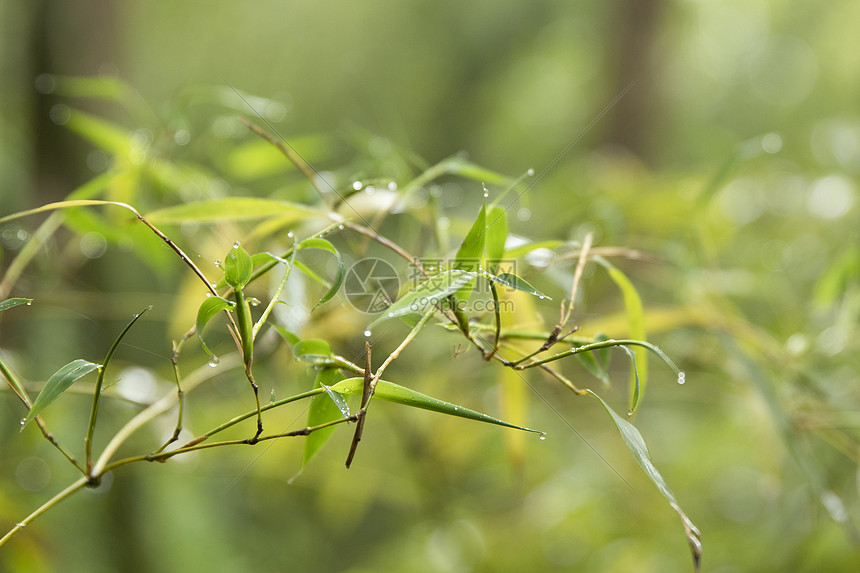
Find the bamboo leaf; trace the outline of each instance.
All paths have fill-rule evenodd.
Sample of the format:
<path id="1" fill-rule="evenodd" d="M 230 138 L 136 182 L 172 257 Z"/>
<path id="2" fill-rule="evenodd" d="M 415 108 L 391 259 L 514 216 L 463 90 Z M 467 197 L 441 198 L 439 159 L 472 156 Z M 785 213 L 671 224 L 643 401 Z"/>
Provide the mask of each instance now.
<path id="1" fill-rule="evenodd" d="M 114 155 L 127 158 L 132 149 L 130 134 L 127 129 L 108 121 L 75 109 L 71 111 L 66 127 L 77 133 L 95 145 Z"/>
<path id="2" fill-rule="evenodd" d="M 508 231 L 506 209 L 499 207 L 493 207 L 486 216 L 486 232 L 485 247 L 487 262 L 487 268 L 491 273 L 495 273 L 499 264 L 504 257 L 505 247 Z"/>
<path id="3" fill-rule="evenodd" d="M 450 159 L 446 160 L 446 170 L 448 173 L 494 185 L 511 185 L 512 178 L 457 157 Z"/>
<path id="4" fill-rule="evenodd" d="M 25 298 L 11 298 L 0 302 L 0 311 L 4 311 L 17 306 L 24 305 L 30 305 L 33 299 Z"/>
<path id="5" fill-rule="evenodd" d="M 481 210 L 459 248 L 455 259 L 454 268 L 477 272 L 484 249 L 486 230 L 486 206 L 482 206 Z"/>
<path id="6" fill-rule="evenodd" d="M 541 299 L 550 299 L 550 297 L 542 293 L 522 278 L 512 273 L 502 273 L 498 275 L 494 275 L 486 274 L 487 278 L 492 281 L 503 285 L 507 287 L 527 293 L 536 296 Z"/>
<path id="7" fill-rule="evenodd" d="M 298 221 L 310 218 L 323 216 L 323 214 L 303 205 L 288 202 L 252 197 L 232 197 L 184 204 L 153 211 L 147 215 L 147 219 L 156 224 L 179 224 L 186 221 L 211 222 L 224 219 L 243 220 L 277 217 L 282 220 L 287 219 Z"/>
<path id="8" fill-rule="evenodd" d="M 54 401 L 76 381 L 85 375 L 99 368 L 100 365 L 81 359 L 76 359 L 61 368 L 51 376 L 37 397 L 29 411 L 24 423 L 21 428 L 22 432 L 25 427 L 49 405 Z"/>
<path id="9" fill-rule="evenodd" d="M 288 344 L 290 344 L 291 348 L 300 341 L 300 338 L 295 334 L 285 328 L 281 326 L 276 324 L 270 325 L 281 335 Z"/>
<path id="10" fill-rule="evenodd" d="M 343 397 L 339 393 L 332 389 L 332 385 L 336 384 L 344 379 L 343 375 L 336 369 L 327 368 L 320 371 L 316 377 L 313 388 L 324 388 L 326 395 L 317 395 L 312 401 L 308 410 L 307 427 L 314 427 L 340 418 L 349 416 L 349 410 Z M 330 438 L 336 428 L 332 426 L 312 432 L 306 437 L 302 462 L 299 474 L 303 470 L 314 456 Z"/>
<path id="11" fill-rule="evenodd" d="M 465 285 L 477 277 L 478 273 L 457 269 L 445 271 L 431 277 L 393 303 L 381 316 L 371 323 L 370 328 L 386 320 L 393 318 L 415 313 L 422 314 L 432 306 L 442 304 L 447 297 L 457 292 Z"/>
<path id="12" fill-rule="evenodd" d="M 304 339 L 296 343 L 293 347 L 293 353 L 296 359 L 313 364 L 320 364 L 329 362 L 333 355 L 330 346 L 327 341 L 320 339 Z"/>
<path id="13" fill-rule="evenodd" d="M 506 258 L 517 259 L 537 249 L 547 249 L 551 250 L 563 245 L 564 242 L 556 240 L 548 240 L 546 241 L 534 242 L 528 243 L 506 250 L 504 255 Z"/>
<path id="14" fill-rule="evenodd" d="M 205 352 L 211 356 L 214 354 L 208 347 L 203 339 L 203 331 L 207 323 L 217 314 L 223 310 L 231 308 L 236 304 L 220 297 L 212 296 L 206 298 L 201 305 L 198 310 L 196 322 L 196 331 L 200 342 Z"/>
<path id="15" fill-rule="evenodd" d="M 225 281 L 229 285 L 235 289 L 242 289 L 249 281 L 252 275 L 254 265 L 250 256 L 237 241 L 225 258 L 223 265 Z"/>
<path id="16" fill-rule="evenodd" d="M 610 383 L 609 375 L 607 371 L 597 359 L 594 351 L 580 353 L 575 355 L 579 361 L 589 372 L 603 383 L 607 385 Z"/>
<path id="17" fill-rule="evenodd" d="M 486 205 L 483 205 L 477 217 L 460 246 L 457 252 L 453 268 L 473 272 L 477 272 L 481 270 L 481 262 L 484 251 L 486 232 Z M 457 298 L 461 300 L 467 299 L 474 288 L 475 281 L 468 281 L 465 286 L 457 291 Z"/>
<path id="18" fill-rule="evenodd" d="M 609 275 L 621 291 L 628 320 L 630 338 L 646 341 L 646 336 L 644 325 L 644 312 L 641 298 L 633 285 L 623 272 L 601 257 L 595 255 L 594 260 L 606 268 Z M 635 409 L 634 398 L 637 398 L 636 403 L 643 397 L 647 387 L 648 375 L 647 365 L 648 355 L 645 348 L 634 348 L 635 358 L 640 367 L 640 373 L 638 377 L 635 370 L 630 373 L 630 391 L 631 409 Z"/>
<path id="19" fill-rule="evenodd" d="M 308 248 L 321 249 L 330 252 L 336 257 L 337 263 L 337 270 L 333 281 L 329 289 L 317 303 L 313 308 L 312 311 L 321 305 L 333 298 L 343 283 L 345 275 L 345 270 L 343 260 L 340 253 L 329 241 L 319 238 L 310 238 L 302 241 L 298 244 L 298 249 Z"/>
<path id="20" fill-rule="evenodd" d="M 591 395 L 600 402 L 613 421 L 620 433 L 623 440 L 637 462 L 648 477 L 655 485 L 662 495 L 668 500 L 670 505 L 678 514 L 681 519 L 694 561 L 697 572 L 701 561 L 702 550 L 701 535 L 699 531 L 682 509 L 660 473 L 654 465 L 642 435 L 635 426 L 612 410 L 602 399 L 590 390 L 585 391 Z"/>
<path id="21" fill-rule="evenodd" d="M 518 426 L 470 409 L 434 398 L 385 380 L 379 380 L 376 387 L 374 397 L 390 402 L 449 415 L 535 433 L 542 433 L 540 431 Z M 344 380 L 332 386 L 332 390 L 342 394 L 362 395 L 364 384 L 363 378 L 356 377 Z"/>

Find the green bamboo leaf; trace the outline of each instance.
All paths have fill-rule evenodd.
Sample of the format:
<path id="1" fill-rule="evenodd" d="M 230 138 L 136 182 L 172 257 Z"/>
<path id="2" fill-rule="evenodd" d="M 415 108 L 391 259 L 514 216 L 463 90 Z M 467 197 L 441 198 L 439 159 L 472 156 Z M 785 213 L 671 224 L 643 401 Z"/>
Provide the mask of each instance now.
<path id="1" fill-rule="evenodd" d="M 608 385 L 610 382 L 609 374 L 602 366 L 595 356 L 595 352 L 593 351 L 580 353 L 575 355 L 581 364 L 594 376 L 604 384 Z"/>
<path id="2" fill-rule="evenodd" d="M 223 265 L 225 281 L 229 285 L 235 289 L 242 289 L 249 281 L 252 275 L 254 266 L 251 257 L 243 247 L 237 241 L 225 258 Z"/>
<path id="3" fill-rule="evenodd" d="M 116 124 L 75 109 L 70 112 L 69 118 L 65 126 L 83 137 L 95 145 L 114 155 L 121 157 L 128 157 L 132 149 L 130 134 L 128 130 Z"/>
<path id="4" fill-rule="evenodd" d="M 513 180 L 509 177 L 465 160 L 457 157 L 447 160 L 446 169 L 448 173 L 478 181 L 495 185 L 510 185 Z"/>
<path id="5" fill-rule="evenodd" d="M 227 309 L 231 308 L 236 305 L 231 301 L 215 296 L 210 296 L 205 299 L 198 310 L 196 322 L 196 331 L 200 342 L 205 352 L 211 356 L 214 355 L 205 343 L 203 339 L 203 331 L 207 323 L 217 314 L 221 311 Z"/>
<path id="6" fill-rule="evenodd" d="M 487 262 L 487 268 L 491 273 L 495 273 L 499 264 L 504 257 L 505 247 L 508 231 L 506 209 L 499 207 L 492 207 L 486 217 L 486 231 L 485 246 Z"/>
<path id="7" fill-rule="evenodd" d="M 504 254 L 505 258 L 517 259 L 537 249 L 547 249 L 551 250 L 563 245 L 564 245 L 564 241 L 552 240 L 545 241 L 535 242 L 528 243 L 506 250 Z"/>
<path id="8" fill-rule="evenodd" d="M 620 433 L 623 440 L 637 462 L 648 477 L 655 485 L 662 495 L 668 500 L 670 505 L 678 514 L 682 521 L 697 571 L 701 560 L 702 550 L 701 535 L 699 531 L 682 509 L 660 473 L 654 465 L 642 435 L 635 426 L 612 410 L 601 398 L 590 390 L 585 391 L 591 395 L 600 402 L 613 421 Z"/>
<path id="9" fill-rule="evenodd" d="M 483 254 L 486 234 L 486 206 L 483 205 L 476 219 L 460 246 L 456 255 L 454 266 L 455 269 L 461 269 L 476 272 Z"/>
<path id="10" fill-rule="evenodd" d="M 470 409 L 434 398 L 385 380 L 378 380 L 374 396 L 379 399 L 416 408 L 428 410 L 449 415 L 535 433 L 543 434 L 540 431 L 518 426 Z M 344 380 L 332 386 L 332 390 L 342 394 L 362 395 L 364 384 L 363 378 L 356 377 Z"/>
<path id="11" fill-rule="evenodd" d="M 626 275 L 602 257 L 595 256 L 594 260 L 607 269 L 608 274 L 621 291 L 628 320 L 631 338 L 645 341 L 646 339 L 643 304 L 637 291 Z M 635 409 L 634 398 L 638 398 L 637 403 L 644 395 L 647 386 L 648 376 L 647 362 L 648 354 L 645 348 L 634 348 L 633 352 L 640 367 L 641 374 L 637 377 L 636 371 L 631 372 L 630 379 L 630 391 L 631 409 Z"/>
<path id="12" fill-rule="evenodd" d="M 550 299 L 550 297 L 542 293 L 522 278 L 512 273 L 502 273 L 498 275 L 494 275 L 486 274 L 487 278 L 492 281 L 501 284 L 510 288 L 524 292 L 536 296 L 540 299 Z"/>
<path id="13" fill-rule="evenodd" d="M 4 311 L 17 306 L 24 305 L 29 306 L 32 302 L 33 299 L 25 298 L 11 298 L 0 302 L 0 311 Z"/>
<path id="14" fill-rule="evenodd" d="M 49 405 L 54 401 L 76 381 L 85 375 L 99 368 L 100 365 L 81 359 L 76 359 L 61 368 L 51 376 L 37 397 L 29 411 L 24 423 L 21 428 L 22 432 L 25 427 Z"/>
<path id="15" fill-rule="evenodd" d="M 308 409 L 307 427 L 312 427 L 336 420 L 340 418 L 349 416 L 349 410 L 343 397 L 331 387 L 344 379 L 343 375 L 337 369 L 327 368 L 319 372 L 314 383 L 314 388 L 323 388 L 327 395 L 318 395 L 312 401 Z M 305 440 L 303 457 L 299 474 L 303 470 L 314 456 L 330 438 L 336 428 L 335 425 L 312 432 Z"/>
<path id="16" fill-rule="evenodd" d="M 486 232 L 486 205 L 483 205 L 476 219 L 460 246 L 457 252 L 453 268 L 473 272 L 477 272 L 481 270 L 481 262 L 484 251 Z M 463 300 L 469 297 L 475 285 L 475 281 L 470 281 L 456 293 L 458 299 Z"/>
<path id="17" fill-rule="evenodd" d="M 457 292 L 467 284 L 478 276 L 478 273 L 455 269 L 436 274 L 420 284 L 414 289 L 393 303 L 381 316 L 371 323 L 370 328 L 386 320 L 411 314 L 422 314 L 435 305 L 443 304 L 447 297 Z"/>
<path id="18" fill-rule="evenodd" d="M 313 364 L 324 364 L 330 362 L 333 356 L 330 346 L 327 341 L 320 339 L 304 339 L 296 343 L 293 347 L 293 353 L 296 359 Z"/>
<path id="19" fill-rule="evenodd" d="M 640 399 L 640 377 L 636 362 L 636 356 L 635 351 L 626 346 L 621 346 L 620 348 L 627 353 L 631 361 L 631 368 L 634 378 L 634 383 L 632 393 L 631 405 L 627 415 L 631 416 L 636 412 Z"/>
<path id="20" fill-rule="evenodd" d="M 333 281 L 329 289 L 315 305 L 311 311 L 333 298 L 343 283 L 345 275 L 345 270 L 343 260 L 340 253 L 329 241 L 319 238 L 310 238 L 302 241 L 298 244 L 298 249 L 309 248 L 319 249 L 327 251 L 333 254 L 336 258 L 338 267 Z"/>
<path id="21" fill-rule="evenodd" d="M 324 214 L 303 205 L 282 201 L 251 197 L 231 197 L 184 204 L 153 211 L 145 217 L 154 224 L 179 224 L 187 221 L 210 222 L 226 219 L 235 220 L 246 220 L 276 217 L 281 220 L 290 219 L 294 221 L 301 221 L 309 218 L 325 216 Z"/>
<path id="22" fill-rule="evenodd" d="M 295 334 L 285 328 L 281 326 L 276 324 L 270 325 L 279 333 L 290 346 L 291 348 L 300 341 L 300 338 Z"/>

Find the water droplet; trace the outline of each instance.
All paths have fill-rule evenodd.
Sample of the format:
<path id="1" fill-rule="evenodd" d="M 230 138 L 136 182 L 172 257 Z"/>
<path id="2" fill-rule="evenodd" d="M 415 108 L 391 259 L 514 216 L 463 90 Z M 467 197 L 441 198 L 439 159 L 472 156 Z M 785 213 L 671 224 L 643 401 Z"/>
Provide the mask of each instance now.
<path id="1" fill-rule="evenodd" d="M 375 187 L 373 186 L 367 186 L 364 191 L 365 191 L 366 194 L 371 195 L 375 193 Z"/>
<path id="2" fill-rule="evenodd" d="M 487 198 L 489 196 L 489 192 L 485 184 L 482 181 L 483 194 L 484 198 Z"/>
<path id="3" fill-rule="evenodd" d="M 369 338 L 370 337 L 372 336 L 372 332 L 369 330 L 365 330 L 364 332 L 364 336 Z"/>
<path id="4" fill-rule="evenodd" d="M 221 260 L 220 259 L 216 259 L 214 262 L 214 264 L 215 266 L 220 268 L 222 264 Z"/>
<path id="5" fill-rule="evenodd" d="M 255 307 L 259 306 L 261 304 L 260 300 L 254 297 L 250 297 L 247 299 L 250 306 Z"/>
<path id="6" fill-rule="evenodd" d="M 345 229 L 344 228 L 344 225 L 340 224 L 342 225 L 338 225 L 338 229 L 341 230 Z"/>
<path id="7" fill-rule="evenodd" d="M 362 184 L 360 181 L 355 181 L 354 183 L 353 181 L 352 188 L 356 191 L 357 191 L 361 190 L 363 185 Z"/>
<path id="8" fill-rule="evenodd" d="M 207 297 L 211 297 L 212 295 L 212 293 L 210 292 L 206 292 L 205 295 Z"/>
<path id="9" fill-rule="evenodd" d="M 686 381 L 685 377 L 686 377 L 685 373 L 683 371 L 678 373 L 678 377 L 677 380 L 678 384 L 683 385 Z"/>
<path id="10" fill-rule="evenodd" d="M 26 306 L 31 306 L 32 304 L 31 300 L 30 302 L 29 300 L 26 304 Z"/>
<path id="11" fill-rule="evenodd" d="M 294 236 L 294 235 L 293 231 L 289 231 L 287 234 L 288 239 L 289 238 L 293 238 Z"/>
<path id="12" fill-rule="evenodd" d="M 270 403 L 274 403 L 276 401 L 276 397 L 274 389 L 272 388 L 270 391 L 270 395 L 269 400 L 270 398 Z"/>
<path id="13" fill-rule="evenodd" d="M 527 170 L 527 175 L 530 176 L 534 176 L 535 172 L 535 170 L 531 168 Z"/>
<path id="14" fill-rule="evenodd" d="M 398 187 L 396 182 L 392 181 L 388 183 L 388 190 L 391 191 L 396 191 Z"/>
<path id="15" fill-rule="evenodd" d="M 238 249 L 240 246 L 240 242 L 238 241 L 234 242 L 232 249 Z"/>
<path id="16" fill-rule="evenodd" d="M 627 416 L 630 417 L 632 417 L 634 415 L 634 411 L 633 409 L 629 409 L 627 412 Z"/>
<path id="17" fill-rule="evenodd" d="M 214 355 L 209 359 L 208 364 L 210 367 L 214 368 L 219 365 L 220 361 L 220 359 L 216 356 Z"/>
<path id="18" fill-rule="evenodd" d="M 546 434 L 545 432 L 541 432 L 539 436 L 539 440 L 544 441 L 546 440 Z"/>
<path id="19" fill-rule="evenodd" d="M 24 426 L 26 422 L 26 418 L 22 418 L 20 421 L 20 425 L 23 426 Z"/>

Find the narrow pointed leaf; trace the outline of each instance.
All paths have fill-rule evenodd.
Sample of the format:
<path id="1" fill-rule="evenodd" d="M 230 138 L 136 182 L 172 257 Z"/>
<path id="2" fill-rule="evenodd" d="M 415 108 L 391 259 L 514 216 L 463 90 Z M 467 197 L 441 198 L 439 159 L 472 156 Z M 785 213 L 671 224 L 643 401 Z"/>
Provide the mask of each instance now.
<path id="1" fill-rule="evenodd" d="M 76 381 L 83 376 L 99 368 L 100 365 L 81 359 L 77 359 L 65 365 L 50 377 L 42 390 L 37 397 L 32 406 L 21 429 L 22 430 L 43 410 L 55 400 L 64 392 Z"/>
<path id="2" fill-rule="evenodd" d="M 488 278 L 494 282 L 501 284 L 507 287 L 527 293 L 536 296 L 541 299 L 549 299 L 551 298 L 542 293 L 525 280 L 512 273 L 502 273 L 498 275 L 488 275 Z"/>
<path id="3" fill-rule="evenodd" d="M 276 324 L 270 325 L 279 333 L 290 346 L 291 348 L 301 340 L 297 335 L 292 332 L 281 326 Z"/>
<path id="4" fill-rule="evenodd" d="M 457 269 L 445 271 L 431 277 L 393 303 L 381 316 L 371 323 L 370 328 L 386 320 L 410 314 L 422 314 L 435 305 L 442 304 L 447 297 L 455 293 L 477 277 L 478 273 Z"/>
<path id="5" fill-rule="evenodd" d="M 29 305 L 33 299 L 25 298 L 11 298 L 0 302 L 0 311 L 4 311 L 17 306 L 24 305 Z"/>
<path id="6" fill-rule="evenodd" d="M 699 531 L 682 509 L 660 473 L 654 465 L 644 440 L 641 434 L 636 427 L 614 411 L 598 396 L 589 390 L 585 390 L 600 402 L 613 421 L 620 433 L 623 440 L 637 462 L 648 477 L 655 485 L 662 495 L 668 500 L 670 505 L 678 514 L 681 519 L 697 571 L 701 560 L 702 550 L 701 535 Z"/>
<path id="7" fill-rule="evenodd" d="M 481 258 L 483 254 L 486 234 L 486 206 L 482 206 L 481 210 L 458 250 L 455 261 L 454 268 L 473 271 L 477 271 Z"/>
<path id="8" fill-rule="evenodd" d="M 589 372 L 603 383 L 608 385 L 610 381 L 608 373 L 602 366 L 595 356 L 595 351 L 585 352 L 575 355 L 579 361 Z"/>
<path id="9" fill-rule="evenodd" d="M 345 275 L 345 269 L 341 254 L 329 241 L 319 238 L 310 238 L 302 241 L 298 244 L 298 249 L 308 248 L 321 249 L 330 252 L 336 257 L 337 263 L 337 270 L 333 281 L 329 289 L 317 303 L 312 310 L 325 303 L 333 298 L 343 283 Z"/>
<path id="10" fill-rule="evenodd" d="M 542 433 L 539 431 L 519 426 L 503 421 L 482 413 L 434 398 L 385 380 L 379 380 L 376 387 L 374 397 L 390 402 L 472 420 L 498 425 L 535 433 Z M 355 377 L 344 380 L 334 385 L 331 389 L 341 394 L 361 395 L 364 387 L 364 378 Z"/>
<path id="11" fill-rule="evenodd" d="M 636 362 L 636 355 L 633 349 L 626 346 L 621 346 L 620 348 L 627 353 L 631 361 L 631 370 L 633 374 L 634 383 L 630 409 L 628 415 L 632 415 L 636 410 L 638 406 L 640 398 L 640 377 Z"/>
<path id="12" fill-rule="evenodd" d="M 323 386 L 326 393 L 336 407 L 344 418 L 348 418 L 351 414 L 348 404 L 342 395 L 328 386 Z M 342 375 L 338 380 L 343 379 Z"/>
<path id="13" fill-rule="evenodd" d="M 339 370 L 326 368 L 319 372 L 314 383 L 314 388 L 323 388 L 327 394 L 314 397 L 308 409 L 307 427 L 312 427 L 336 420 L 340 418 L 349 416 L 349 411 L 345 401 L 340 394 L 331 389 L 331 385 L 335 384 L 344 379 Z M 302 470 L 329 439 L 336 428 L 333 426 L 315 431 L 308 435 L 305 440 L 303 457 L 301 466 Z M 344 407 L 347 414 L 342 413 Z"/>
<path id="14" fill-rule="evenodd" d="M 200 342 L 205 352 L 211 356 L 213 354 L 203 339 L 203 331 L 207 323 L 217 314 L 223 310 L 228 309 L 233 307 L 235 303 L 219 297 L 212 296 L 206 298 L 201 305 L 198 310 L 196 322 L 196 331 Z"/>
<path id="15" fill-rule="evenodd" d="M 457 252 L 453 268 L 473 272 L 477 272 L 480 270 L 484 249 L 486 234 L 486 206 L 483 205 L 476 219 L 460 246 Z M 461 300 L 468 298 L 474 288 L 474 281 L 469 281 L 466 285 L 457 292 L 457 297 Z"/>
<path id="16" fill-rule="evenodd" d="M 549 240 L 547 241 L 533 242 L 520 245 L 506 250 L 504 255 L 506 258 L 517 259 L 537 249 L 547 249 L 551 250 L 563 245 L 564 242 L 556 240 Z"/>
<path id="17" fill-rule="evenodd" d="M 610 277 L 616 284 L 621 291 L 628 320 L 630 338 L 646 341 L 644 322 L 644 313 L 642 301 L 634 286 L 625 274 L 601 257 L 594 257 L 596 261 L 606 269 Z M 640 370 L 638 381 L 635 372 L 631 372 L 630 379 L 630 392 L 631 408 L 635 408 L 633 401 L 636 393 L 637 402 L 642 399 L 647 388 L 648 376 L 647 364 L 648 356 L 646 348 L 635 348 L 634 351 Z"/>
<path id="18" fill-rule="evenodd" d="M 147 219 L 156 224 L 180 224 L 187 221 L 204 222 L 211 222 L 225 219 L 238 220 L 246 220 L 278 217 L 281 220 L 290 219 L 294 221 L 299 221 L 314 217 L 320 217 L 325 215 L 304 205 L 281 201 L 252 197 L 232 197 L 184 204 L 158 210 L 147 214 Z"/>
<path id="19" fill-rule="evenodd" d="M 487 263 L 487 268 L 491 273 L 495 273 L 499 264 L 504 257 L 505 247 L 508 231 L 506 210 L 501 207 L 493 207 L 486 216 L 486 232 L 485 247 Z"/>

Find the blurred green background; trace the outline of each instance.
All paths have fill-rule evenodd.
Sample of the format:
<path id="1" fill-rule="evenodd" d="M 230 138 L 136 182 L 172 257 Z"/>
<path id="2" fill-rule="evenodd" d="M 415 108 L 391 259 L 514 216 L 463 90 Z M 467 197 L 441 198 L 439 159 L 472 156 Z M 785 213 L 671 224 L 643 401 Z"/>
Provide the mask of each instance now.
<path id="1" fill-rule="evenodd" d="M 535 240 L 578 241 L 591 231 L 599 247 L 619 246 L 647 253 L 645 260 L 616 260 L 643 295 L 648 335 L 686 371 L 686 385 L 652 359 L 648 392 L 635 422 L 674 493 L 703 534 L 705 572 L 855 571 L 860 558 L 858 525 L 860 260 L 857 187 L 860 170 L 860 43 L 856 38 L 860 3 L 715 0 L 310 2 L 0 1 L 0 216 L 60 199 L 119 165 L 111 150 L 126 145 L 127 173 L 106 183 L 104 197 L 131 202 L 143 211 L 208 197 L 250 195 L 313 201 L 316 197 L 297 172 L 237 122 L 237 114 L 256 120 L 251 104 L 340 190 L 357 179 L 408 182 L 421 168 L 462 150 L 472 161 L 515 178 L 531 169 L 542 175 L 509 211 L 511 233 Z M 45 514 L 0 550 L 0 569 L 12 571 L 654 571 L 692 570 L 678 518 L 636 465 L 598 404 L 533 374 L 523 423 L 548 432 L 547 440 L 516 439 L 506 430 L 384 404 L 374 408 L 353 469 L 342 468 L 352 432 L 342 429 L 291 486 L 301 461 L 301 443 L 285 439 L 269 447 L 221 449 L 160 465 L 123 467 L 99 490 L 85 491 Z M 38 381 L 77 356 L 98 361 L 127 320 L 147 304 L 156 305 L 116 357 L 144 402 L 170 391 L 170 341 L 194 322 L 193 278 L 157 240 L 106 209 L 97 213 L 116 228 L 77 234 L 95 224 L 84 213 L 73 216 L 26 269 L 9 295 L 35 297 L 33 309 L 5 312 L 0 327 L 2 353 L 25 379 Z M 74 472 L 33 428 L 17 434 L 23 407 L 8 391 L 0 395 L 0 526 L 4 531 L 74 479 Z M 429 331 L 388 371 L 391 380 L 504 418 L 500 388 L 516 383 L 472 352 L 454 358 L 454 337 Z M 589 334 L 626 335 L 621 296 L 604 274 L 589 267 L 574 319 Z M 189 397 L 188 428 L 199 431 L 251 407 L 247 386 L 235 370 Z M 455 248 L 481 203 L 479 183 L 450 177 L 414 197 L 419 214 L 428 199 L 450 223 L 450 247 Z M 332 302 L 301 334 L 328 338 L 338 354 L 359 357 L 365 320 Z M 204 229 L 172 227 L 171 236 L 206 262 L 220 257 L 249 227 L 237 224 Z M 280 348 L 261 369 L 262 390 L 282 397 L 309 387 L 313 376 Z M 83 435 L 89 398 L 65 396 L 47 418 L 55 434 L 73 447 Z M 572 274 L 572 260 L 560 260 L 549 271 L 528 277 L 555 300 L 537 309 L 550 329 Z M 625 410 L 627 366 L 619 352 L 609 390 L 571 361 L 564 372 L 582 386 L 594 387 L 619 411 Z M 382 232 L 417 252 L 428 239 L 418 224 L 425 215 L 395 214 L 380 222 Z M 0 228 L 3 273 L 42 219 L 36 216 Z M 129 139 L 100 145 L 78 110 L 122 128 Z M 101 444 L 136 410 L 118 402 L 105 408 Z M 172 431 L 172 418 L 131 442 L 144 452 Z M 302 406 L 273 418 L 300 427 Z M 394 328 L 378 351 L 390 351 L 406 330 Z M 207 362 L 197 349 L 187 352 L 187 371 Z"/>

